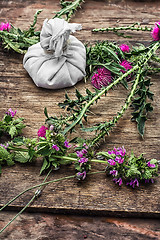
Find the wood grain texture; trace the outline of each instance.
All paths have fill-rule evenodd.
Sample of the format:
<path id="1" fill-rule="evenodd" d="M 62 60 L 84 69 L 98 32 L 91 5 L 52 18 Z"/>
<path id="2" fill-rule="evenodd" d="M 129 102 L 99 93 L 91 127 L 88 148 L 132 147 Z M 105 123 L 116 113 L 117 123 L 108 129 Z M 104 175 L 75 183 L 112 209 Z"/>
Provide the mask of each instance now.
<path id="1" fill-rule="evenodd" d="M 113 183 L 111 179 L 102 174 L 95 176 L 89 176 L 83 183 L 79 183 L 74 179 L 61 182 L 47 186 L 43 192 L 42 196 L 30 206 L 30 210 L 35 211 L 64 212 L 77 212 L 93 214 L 104 214 L 122 216 L 160 216 L 160 201 L 159 197 L 160 189 L 160 179 L 158 178 L 154 185 L 143 186 L 138 189 L 131 189 L 125 186 L 120 188 Z M 27 127 L 24 131 L 24 135 L 30 137 L 35 137 L 38 129 L 44 122 L 45 119 L 43 111 L 46 106 L 50 115 L 59 114 L 64 112 L 57 106 L 57 102 L 62 102 L 64 98 L 65 89 L 71 97 L 74 97 L 75 87 L 59 90 L 48 90 L 36 87 L 33 82 L 24 69 L 22 64 L 23 56 L 10 52 L 4 52 L 1 48 L 0 53 L 0 117 L 9 108 L 18 109 L 18 117 L 24 117 L 26 122 Z M 75 33 L 75 36 L 84 42 L 94 42 L 97 40 L 112 40 L 116 41 L 120 44 L 124 41 L 130 45 L 140 42 L 147 44 L 151 41 L 150 33 L 130 33 L 134 37 L 129 41 L 117 37 L 113 34 L 105 33 L 92 34 L 90 29 L 94 28 L 123 25 L 128 25 L 138 21 L 138 22 L 152 26 L 154 22 L 159 20 L 160 1 L 94 1 L 88 0 L 76 14 L 72 20 L 72 22 L 82 23 L 83 31 Z M 146 124 L 146 131 L 143 141 L 137 133 L 136 125 L 130 121 L 131 108 L 127 111 L 100 149 L 103 150 L 124 145 L 128 152 L 134 151 L 137 155 L 142 152 L 146 153 L 146 158 L 159 158 L 160 152 L 159 148 L 160 144 L 160 138 L 159 134 L 160 128 L 160 90 L 159 75 L 152 77 L 152 90 L 155 95 L 153 104 L 154 108 L 154 113 L 149 115 L 149 118 Z M 24 29 L 28 27 L 36 10 L 43 8 L 44 10 L 38 18 L 38 23 L 37 28 L 41 28 L 44 19 L 53 17 L 53 11 L 59 10 L 59 1 L 41 1 L 36 0 L 30 1 L 0 1 L 0 17 L 2 22 L 7 18 L 11 23 Z M 11 168 L 4 168 L 0 180 L 0 204 L 1 206 L 17 194 L 28 187 L 42 182 L 44 176 L 39 176 L 40 165 L 42 164 L 40 159 L 35 165 L 25 166 L 21 165 L 17 165 Z M 96 115 L 90 115 L 88 121 L 89 126 L 98 122 L 111 119 L 121 108 L 127 95 L 127 91 L 123 88 L 119 86 L 114 91 L 110 91 L 107 96 L 103 98 L 91 109 Z M 68 167 L 64 167 L 59 171 L 55 172 L 50 176 L 50 180 L 65 176 L 74 174 L 73 166 Z M 10 208 L 18 209 L 25 205 L 34 193 L 30 192 L 13 203 Z M 86 88 L 92 89 L 89 80 L 87 83 L 81 82 L 75 86 L 84 94 Z M 105 167 L 95 164 L 92 170 L 101 170 Z M 83 132 L 79 134 L 86 136 Z"/>
<path id="2" fill-rule="evenodd" d="M 85 239 L 90 240 L 108 240 L 112 239 L 117 240 L 153 240 L 160 239 L 160 229 L 159 220 L 155 219 L 139 219 L 123 218 L 125 219 L 103 217 L 83 216 L 67 216 L 54 214 L 40 213 L 25 213 L 20 216 L 13 224 L 9 226 L 8 230 L 1 235 L 1 240 L 3 239 L 30 240 L 28 239 L 35 240 L 63 240 L 61 239 L 68 240 L 68 239 L 75 240 L 81 240 Z M 0 224 L 5 225 L 16 213 L 14 212 L 5 212 L 0 215 Z"/>

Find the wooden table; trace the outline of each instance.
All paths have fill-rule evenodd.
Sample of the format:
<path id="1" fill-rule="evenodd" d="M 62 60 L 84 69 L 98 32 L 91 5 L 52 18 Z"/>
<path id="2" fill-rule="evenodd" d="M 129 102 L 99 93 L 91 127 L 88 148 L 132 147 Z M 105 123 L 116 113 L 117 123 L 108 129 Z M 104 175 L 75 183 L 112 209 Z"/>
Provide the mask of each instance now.
<path id="1" fill-rule="evenodd" d="M 28 213 L 23 214 L 1 235 L 0 239 L 44 240 L 49 239 L 124 239 L 160 239 L 160 200 L 159 196 L 160 190 L 160 179 L 158 178 L 155 184 L 142 187 L 138 189 L 131 189 L 124 186 L 120 188 L 104 175 L 99 173 L 98 177 L 90 176 L 81 184 L 74 179 L 48 185 L 44 190 L 40 198 L 28 208 Z M 63 102 L 65 90 L 49 90 L 37 88 L 24 69 L 22 64 L 23 56 L 12 52 L 7 52 L 0 49 L 0 117 L 11 107 L 18 110 L 17 116 L 24 117 L 27 126 L 23 132 L 25 136 L 36 137 L 38 128 L 44 123 L 45 117 L 43 112 L 45 106 L 50 115 L 64 113 L 57 107 L 57 102 Z M 155 22 L 159 21 L 160 1 L 140 1 L 126 0 L 94 1 L 88 0 L 70 21 L 82 24 L 83 30 L 74 35 L 83 42 L 89 41 L 93 43 L 97 40 L 113 40 L 119 43 L 127 43 L 131 46 L 138 42 L 147 44 L 151 39 L 149 32 L 137 32 L 131 33 L 133 39 L 127 40 L 110 33 L 91 33 L 91 29 L 101 27 L 129 25 L 139 21 L 142 25 L 153 26 Z M 159 148 L 160 144 L 159 132 L 160 128 L 160 99 L 159 101 L 160 91 L 159 74 L 151 78 L 153 83 L 152 90 L 155 95 L 153 104 L 154 112 L 149 116 L 143 141 L 139 136 L 135 124 L 130 122 L 130 108 L 125 114 L 100 148 L 104 150 L 124 145 L 128 152 L 134 151 L 137 155 L 144 151 L 147 158 L 159 158 L 160 152 Z M 41 1 L 36 0 L 28 1 L 15 0 L 9 1 L 0 1 L 0 21 L 8 20 L 14 25 L 23 29 L 27 28 L 32 21 L 34 13 L 39 9 L 44 9 L 38 18 L 37 29 L 41 29 L 44 18 L 52 18 L 53 12 L 60 9 L 58 0 L 53 1 L 49 0 Z M 28 165 L 16 165 L 11 168 L 5 167 L 0 178 L 0 207 L 24 189 L 42 182 L 45 176 L 39 176 L 41 161 L 39 160 L 36 164 Z M 111 119 L 120 108 L 119 102 L 124 102 L 128 92 L 121 86 L 110 92 L 91 110 L 96 114 L 89 117 L 89 124 Z M 16 201 L 0 214 L 0 226 L 2 227 L 14 216 L 16 211 L 22 208 L 30 199 L 34 193 L 32 190 Z M 49 180 L 74 174 L 72 166 L 65 167 L 51 174 Z M 83 81 L 76 85 L 77 89 L 84 93 L 86 88 L 93 89 L 89 80 L 85 85 Z M 74 97 L 75 87 L 66 89 L 69 95 Z M 103 170 L 104 166 L 95 165 L 92 170 Z"/>

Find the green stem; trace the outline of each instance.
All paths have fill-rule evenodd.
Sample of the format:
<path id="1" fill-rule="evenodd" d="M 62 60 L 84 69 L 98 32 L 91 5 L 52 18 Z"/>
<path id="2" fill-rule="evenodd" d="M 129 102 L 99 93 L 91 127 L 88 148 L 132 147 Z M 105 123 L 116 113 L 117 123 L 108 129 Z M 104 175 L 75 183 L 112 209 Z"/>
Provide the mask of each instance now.
<path id="1" fill-rule="evenodd" d="M 133 68 L 129 70 L 122 76 L 118 78 L 113 82 L 105 88 L 103 89 L 96 95 L 87 103 L 86 104 L 82 110 L 79 115 L 76 119 L 70 126 L 66 127 L 62 133 L 63 134 L 65 135 L 67 132 L 71 131 L 75 126 L 76 125 L 80 122 L 85 113 L 88 109 L 90 106 L 91 105 L 97 100 L 105 93 L 109 91 L 109 89 L 113 88 L 114 86 L 125 78 L 132 73 L 137 70 L 139 66 L 138 65 L 138 64 L 133 67 Z"/>
<path id="2" fill-rule="evenodd" d="M 76 175 L 72 175 L 70 176 L 64 177 L 57 179 L 46 182 L 41 183 L 37 185 L 33 186 L 29 188 L 28 188 L 20 193 L 15 197 L 12 199 L 1 208 L 0 207 L 0 211 L 1 211 L 11 203 L 17 199 L 19 197 L 28 191 L 32 190 L 39 187 L 42 187 L 51 183 L 52 183 L 65 180 L 68 179 L 74 178 L 75 176 Z M 106 171 L 96 171 L 98 172 L 94 172 L 88 173 L 88 175 L 92 175 L 100 173 L 104 173 Z M 37 194 L 36 195 L 37 197 Z"/>
<path id="3" fill-rule="evenodd" d="M 137 85 L 138 85 L 141 74 L 141 73 L 140 71 L 137 75 L 136 79 L 133 86 L 129 96 L 128 97 L 124 105 L 121 110 L 115 118 L 114 117 L 112 121 L 110 121 L 110 126 L 112 126 L 113 127 L 123 115 L 124 113 L 127 109 L 135 92 L 136 90 Z M 92 140 L 91 141 L 91 146 L 95 146 L 93 145 L 99 141 L 99 140 L 105 136 L 107 132 L 105 131 L 107 130 L 103 130 L 99 135 Z M 107 121 L 104 125 L 108 125 Z"/>
<path id="4" fill-rule="evenodd" d="M 134 83 L 131 91 L 124 105 L 121 110 L 118 114 L 117 117 L 113 118 L 113 120 L 109 122 L 111 129 L 118 121 L 123 115 L 124 113 L 127 109 L 136 90 L 136 88 L 139 82 L 141 76 L 142 70 L 145 65 L 149 60 L 158 48 L 160 43 L 158 41 L 148 52 L 145 57 L 143 57 L 139 63 L 135 66 L 139 66 L 139 70 Z M 98 136 L 91 140 L 91 146 L 92 146 L 96 143 L 107 134 L 110 129 L 108 129 L 106 131 L 105 127 L 107 128 L 108 122 L 107 122 L 105 123 L 104 124 L 104 129 Z"/>
<path id="5" fill-rule="evenodd" d="M 0 230 L 0 234 L 1 233 L 15 220 L 21 213 L 23 213 L 26 208 L 32 203 L 36 196 L 35 194 L 31 199 L 21 211 L 17 213 L 15 217 L 10 220 L 12 221 L 7 222 L 9 223 L 4 226 L 6 227 L 2 227 L 4 228 Z"/>
<path id="6" fill-rule="evenodd" d="M 73 161 L 77 162 L 78 160 L 79 159 L 65 156 L 55 156 L 57 155 L 53 156 L 53 157 L 66 160 L 72 161 L 75 162 Z M 103 163 L 107 164 L 107 162 L 102 160 L 95 159 L 91 159 L 91 162 Z"/>
<path id="7" fill-rule="evenodd" d="M 4 228 L 0 230 L 0 234 L 1 233 L 15 220 L 19 215 L 23 213 L 28 206 L 33 202 L 36 197 L 38 197 L 39 193 L 40 194 L 42 187 L 41 185 L 37 191 L 36 191 L 34 195 L 28 203 L 27 203 L 25 207 L 21 209 L 21 211 L 17 213 L 15 217 L 11 219 L 8 223 Z M 52 168 L 48 173 L 43 181 L 44 184 L 50 174 L 52 170 Z M 0 209 L 0 211 L 5 207 L 4 205 L 4 207 Z"/>
<path id="8" fill-rule="evenodd" d="M 69 13 L 69 17 L 67 17 L 68 22 L 69 21 L 71 17 L 71 16 L 74 12 L 80 5 L 83 1 L 84 0 L 75 0 L 73 3 L 68 6 L 66 6 L 66 7 L 62 9 L 58 12 L 56 14 L 53 18 L 61 18 L 62 15 L 66 15 L 66 13 L 68 13 L 73 10 L 74 10 L 72 14 L 72 11 L 70 15 Z"/>
<path id="9" fill-rule="evenodd" d="M 32 189 L 29 188 L 27 189 L 25 189 L 27 190 L 22 192 L 12 199 L 6 204 L 1 208 L 0 207 L 0 211 L 1 211 L 11 203 L 13 202 L 24 193 Z M 43 181 L 44 184 L 45 182 L 52 170 L 52 168 L 48 173 Z M 39 187 L 40 187 L 38 190 L 40 191 L 42 187 L 41 187 L 41 183 L 40 185 L 36 186 L 38 185 L 34 186 L 34 188 Z"/>
<path id="10" fill-rule="evenodd" d="M 93 29 L 92 32 L 106 32 L 104 31 L 108 32 L 111 31 L 115 32 L 123 30 L 128 30 L 135 31 L 133 30 L 140 31 L 152 31 L 152 28 L 144 27 L 139 27 L 141 26 L 136 27 L 132 25 L 131 26 L 117 27 L 111 27 L 105 28 Z"/>

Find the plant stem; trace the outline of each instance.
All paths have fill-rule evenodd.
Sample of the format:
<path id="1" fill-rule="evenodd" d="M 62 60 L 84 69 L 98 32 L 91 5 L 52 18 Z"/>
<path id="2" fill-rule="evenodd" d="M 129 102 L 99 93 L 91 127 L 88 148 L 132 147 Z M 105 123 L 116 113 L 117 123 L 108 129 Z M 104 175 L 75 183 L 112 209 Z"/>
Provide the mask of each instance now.
<path id="1" fill-rule="evenodd" d="M 0 211 L 1 211 L 11 203 L 14 201 L 24 193 L 32 189 L 28 188 L 26 191 L 22 192 L 15 197 L 6 204 L 1 208 L 0 207 Z M 53 169 L 51 169 L 46 176 L 43 181 L 44 184 L 46 180 L 50 174 L 52 170 Z M 38 187 L 41 187 L 37 190 L 40 191 L 41 191 L 42 187 L 40 184 Z M 36 188 L 36 187 L 37 186 L 33 187 Z"/>
<path id="2" fill-rule="evenodd" d="M 71 13 L 69 15 L 66 20 L 69 22 L 69 21 L 71 17 L 71 14 L 72 16 L 74 12 L 80 5 L 82 1 L 83 3 L 83 0 L 76 0 L 72 3 L 68 5 L 70 6 L 66 6 L 66 7 L 62 9 L 58 12 L 56 14 L 53 18 L 61 18 L 62 15 L 68 15 L 66 14 Z M 74 11 L 72 12 L 70 13 L 70 11 Z"/>
<path id="3" fill-rule="evenodd" d="M 139 73 L 138 73 L 135 81 L 131 91 L 124 105 L 121 110 L 115 118 L 114 117 L 112 121 L 110 121 L 110 126 L 112 126 L 113 127 L 123 115 L 124 113 L 127 109 L 135 92 L 136 90 L 136 88 L 139 82 L 141 74 L 141 68 L 139 68 Z M 104 130 L 96 137 L 92 139 L 94 140 L 91 140 L 91 146 L 94 146 L 95 142 L 96 143 L 102 138 L 106 135 L 107 131 L 105 130 Z M 108 124 L 107 122 L 103 125 L 107 125 Z"/>
<path id="4" fill-rule="evenodd" d="M 118 114 L 117 117 L 113 118 L 114 119 L 110 122 L 109 122 L 111 127 L 113 127 L 123 115 L 125 111 L 128 107 L 135 92 L 141 76 L 142 70 L 145 65 L 156 51 L 159 48 L 160 44 L 159 42 L 156 42 L 153 46 L 144 57 L 143 55 L 142 57 L 139 62 L 138 62 L 136 66 L 138 66 L 139 70 L 134 83 L 131 91 L 126 101 L 124 106 L 123 106 L 121 110 Z M 108 123 L 106 122 L 104 125 L 104 130 L 96 137 L 92 140 L 91 141 L 91 146 L 92 146 L 96 143 L 107 134 L 110 129 L 106 131 L 105 126 L 105 124 L 107 128 Z"/>
<path id="5" fill-rule="evenodd" d="M 65 156 L 55 156 L 57 155 L 53 156 L 53 157 L 66 160 L 72 161 L 75 162 L 73 161 L 77 162 L 78 160 L 79 159 Z M 91 159 L 91 162 L 104 163 L 106 164 L 108 162 L 101 160 L 95 159 Z"/>
<path id="6" fill-rule="evenodd" d="M 87 103 L 86 104 L 82 110 L 79 115 L 73 123 L 68 127 L 66 127 L 62 133 L 63 134 L 65 135 L 67 132 L 71 131 L 75 126 L 76 125 L 80 122 L 85 113 L 92 104 L 101 97 L 104 93 L 108 92 L 108 90 L 115 86 L 117 84 L 129 75 L 135 71 L 139 68 L 138 64 L 133 67 L 133 68 L 129 70 L 124 74 L 120 77 L 118 78 L 113 82 L 105 88 L 103 89 L 96 95 Z"/>
<path id="7" fill-rule="evenodd" d="M 97 29 L 93 29 L 92 32 L 106 32 L 104 31 L 108 32 L 111 31 L 115 32 L 123 30 L 128 30 L 135 31 L 133 30 L 140 31 L 151 31 L 152 29 L 153 28 L 144 27 L 140 27 L 138 23 L 138 26 L 139 27 L 135 27 L 135 25 L 137 25 L 137 23 L 135 24 L 130 26 L 115 27 L 101 28 Z"/>
<path id="8" fill-rule="evenodd" d="M 15 220 L 20 214 L 24 212 L 27 207 L 33 202 L 35 198 L 39 196 L 41 192 L 42 187 L 41 185 L 37 191 L 36 191 L 34 195 L 31 199 L 25 206 L 25 207 L 21 209 L 21 211 L 17 213 L 15 217 L 10 220 L 12 221 L 9 221 L 7 225 L 2 229 L 1 228 L 0 233 L 1 233 Z M 44 184 L 47 179 L 52 170 L 52 168 L 48 173 L 43 181 Z M 4 205 L 4 207 L 0 209 L 0 211 L 5 207 Z"/>
<path id="9" fill-rule="evenodd" d="M 35 188 L 40 187 L 39 190 L 44 186 L 54 182 L 62 181 L 63 180 L 70 179 L 75 177 L 75 175 L 67 176 L 69 177 L 64 177 L 54 180 L 53 180 L 46 182 L 45 181 L 49 174 L 48 174 L 44 180 L 43 183 L 37 185 L 32 187 L 25 190 L 19 194 L 5 205 L 5 206 L 0 209 L 0 211 L 3 209 L 20 196 L 26 192 Z M 37 196 L 37 190 L 34 195 L 31 199 L 22 210 L 18 213 L 16 215 L 9 223 L 8 221 L 8 224 L 0 230 L 0 234 L 1 233 L 16 219 L 20 214 L 24 212 L 24 211 L 34 200 Z M 88 173 L 88 175 L 92 175 L 100 173 L 105 173 L 105 171 L 98 171 L 96 172 Z"/>

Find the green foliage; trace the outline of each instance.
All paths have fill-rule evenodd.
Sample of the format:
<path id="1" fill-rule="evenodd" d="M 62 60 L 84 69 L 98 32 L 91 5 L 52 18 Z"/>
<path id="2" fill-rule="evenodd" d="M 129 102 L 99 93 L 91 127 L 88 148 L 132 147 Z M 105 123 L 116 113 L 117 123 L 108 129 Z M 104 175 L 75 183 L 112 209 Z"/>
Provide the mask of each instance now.
<path id="1" fill-rule="evenodd" d="M 15 119 L 15 118 L 11 116 L 6 114 L 3 119 L 4 120 L 0 121 L 0 129 L 1 135 L 4 133 L 6 133 L 10 135 L 11 137 L 12 138 L 20 134 L 21 134 L 22 130 L 25 126 L 23 122 L 24 120 L 24 118 L 19 118 Z"/>
<path id="2" fill-rule="evenodd" d="M 119 37 L 128 38 L 132 38 L 132 36 L 130 35 L 125 35 L 125 33 L 120 31 L 149 31 L 149 33 L 152 29 L 152 28 L 145 26 L 146 27 L 142 27 L 141 28 L 140 23 L 135 23 L 129 26 L 111 27 L 105 28 L 93 29 L 92 32 L 113 32 L 115 34 Z"/>
<path id="3" fill-rule="evenodd" d="M 134 112 L 132 112 L 132 121 L 136 121 L 137 123 L 137 127 L 140 134 L 142 136 L 144 135 L 145 121 L 146 123 L 148 112 L 154 111 L 153 110 L 153 108 L 150 102 L 146 101 L 149 100 L 153 100 L 153 96 L 154 94 L 150 91 L 150 87 L 151 83 L 150 84 L 150 79 L 146 78 L 145 77 L 143 74 L 138 85 L 138 87 L 134 95 L 134 100 L 133 100 L 131 105 L 134 110 Z"/>
<path id="4" fill-rule="evenodd" d="M 13 154 L 11 154 L 6 150 L 8 149 L 6 149 L 2 146 L 0 146 L 0 175 L 1 173 L 2 165 L 8 164 L 6 165 L 10 166 L 14 165 Z"/>
<path id="5" fill-rule="evenodd" d="M 27 30 L 22 30 L 13 26 L 12 27 L 9 32 L 5 31 L 0 31 L 0 39 L 4 48 L 9 50 L 11 49 L 16 52 L 21 54 L 25 54 L 27 49 L 32 45 L 37 43 L 38 41 L 39 43 L 40 32 L 35 31 L 35 26 L 37 22 L 37 17 L 42 11 L 43 10 L 38 10 L 34 16 L 34 19 L 33 24 L 31 24 L 29 29 Z"/>
<path id="6" fill-rule="evenodd" d="M 108 41 L 104 41 L 102 42 L 98 42 L 94 45 L 88 46 L 86 46 L 86 56 L 87 60 L 86 65 L 87 63 L 86 69 L 87 77 L 90 77 L 92 73 L 96 70 L 98 66 L 100 66 L 104 67 L 116 75 L 121 76 L 122 74 L 121 70 L 126 70 L 118 63 L 120 63 L 120 59 L 116 53 L 116 52 L 119 53 L 120 57 L 122 57 L 122 59 L 124 59 L 124 55 L 120 48 L 116 45 L 118 44 L 110 43 Z"/>
<path id="7" fill-rule="evenodd" d="M 70 1 L 61 0 L 60 3 L 61 6 L 61 10 L 57 12 L 56 13 L 54 17 L 52 18 L 62 18 L 60 17 L 65 16 L 65 20 L 68 21 L 69 21 L 76 11 L 77 9 L 81 7 L 81 3 L 85 1 L 84 0 L 80 0 Z"/>

